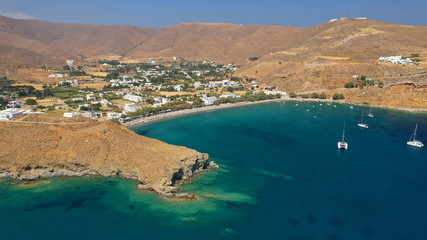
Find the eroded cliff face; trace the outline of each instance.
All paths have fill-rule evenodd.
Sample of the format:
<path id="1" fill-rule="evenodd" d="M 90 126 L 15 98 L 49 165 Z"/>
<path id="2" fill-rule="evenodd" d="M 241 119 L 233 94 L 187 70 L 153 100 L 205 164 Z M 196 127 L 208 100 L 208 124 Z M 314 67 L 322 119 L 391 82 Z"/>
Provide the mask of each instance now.
<path id="1" fill-rule="evenodd" d="M 173 186 L 177 181 L 186 179 L 206 168 L 208 159 L 208 155 L 184 147 L 171 145 L 157 140 L 141 136 L 130 130 L 109 121 L 97 121 L 84 118 L 70 119 L 49 115 L 28 115 L 20 122 L 0 122 L 0 177 L 5 177 L 26 180 L 32 180 L 60 176 L 100 175 L 106 177 L 119 176 L 140 181 L 142 188 L 163 194 L 167 194 L 175 190 Z"/>

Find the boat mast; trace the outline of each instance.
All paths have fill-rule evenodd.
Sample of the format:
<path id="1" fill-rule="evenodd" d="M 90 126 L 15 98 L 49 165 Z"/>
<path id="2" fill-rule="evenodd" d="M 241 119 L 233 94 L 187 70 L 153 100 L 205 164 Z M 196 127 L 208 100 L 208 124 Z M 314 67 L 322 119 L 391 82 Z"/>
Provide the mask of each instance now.
<path id="1" fill-rule="evenodd" d="M 343 133 L 342 138 L 342 142 L 344 142 L 345 132 L 345 123 L 344 121 Z"/>
<path id="2" fill-rule="evenodd" d="M 363 120 L 364 110 L 363 108 L 362 113 L 361 120 L 361 124 L 363 124 Z"/>
<path id="3" fill-rule="evenodd" d="M 414 136 L 413 141 L 415 141 L 415 140 L 417 129 L 418 124 L 416 124 L 416 127 L 414 131 Z"/>

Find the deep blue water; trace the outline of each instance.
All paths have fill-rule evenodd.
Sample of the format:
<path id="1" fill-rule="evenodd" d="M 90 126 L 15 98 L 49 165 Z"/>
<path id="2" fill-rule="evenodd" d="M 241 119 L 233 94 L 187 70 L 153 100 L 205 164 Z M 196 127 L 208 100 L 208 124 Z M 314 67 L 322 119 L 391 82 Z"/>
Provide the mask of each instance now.
<path id="1" fill-rule="evenodd" d="M 407 113 L 393 110 L 373 109 L 374 118 L 364 118 L 371 128 L 362 130 L 356 125 L 363 108 L 356 106 L 352 109 L 338 103 L 336 108 L 325 103 L 300 103 L 290 102 L 253 105 L 186 116 L 142 126 L 134 129 L 137 133 L 173 144 L 186 146 L 210 154 L 211 159 L 220 164 L 221 168 L 197 176 L 184 186 L 184 191 L 195 192 L 202 198 L 198 201 L 184 202 L 166 201 L 151 193 L 142 192 L 136 189 L 136 183 L 118 178 L 107 179 L 95 177 L 73 178 L 58 178 L 30 184 L 7 180 L 0 181 L 0 239 L 120 239 L 125 238 L 148 239 L 292 239 L 296 240 L 321 239 L 427 239 L 427 148 L 418 149 L 405 145 L 417 122 L 419 126 L 418 136 L 420 140 L 427 144 L 427 114 Z M 346 124 L 346 138 L 350 148 L 346 151 L 338 150 L 336 144 L 340 139 L 344 120 Z"/>

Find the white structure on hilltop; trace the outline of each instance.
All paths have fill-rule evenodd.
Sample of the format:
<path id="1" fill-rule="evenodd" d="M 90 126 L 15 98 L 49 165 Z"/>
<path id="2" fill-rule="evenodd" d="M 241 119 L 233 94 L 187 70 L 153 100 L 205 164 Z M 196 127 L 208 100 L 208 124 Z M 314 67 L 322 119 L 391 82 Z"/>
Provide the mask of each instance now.
<path id="1" fill-rule="evenodd" d="M 11 108 L 4 110 L 0 111 L 0 121 L 8 121 L 17 116 L 24 113 L 24 110 L 21 110 L 17 108 Z"/>
<path id="2" fill-rule="evenodd" d="M 379 57 L 378 61 L 388 62 L 390 63 L 404 65 L 415 65 L 415 63 L 409 58 L 403 59 L 402 56 L 391 56 L 389 57 Z"/>
<path id="3" fill-rule="evenodd" d="M 74 65 L 74 60 L 66 60 L 67 65 L 71 67 L 75 66 Z"/>

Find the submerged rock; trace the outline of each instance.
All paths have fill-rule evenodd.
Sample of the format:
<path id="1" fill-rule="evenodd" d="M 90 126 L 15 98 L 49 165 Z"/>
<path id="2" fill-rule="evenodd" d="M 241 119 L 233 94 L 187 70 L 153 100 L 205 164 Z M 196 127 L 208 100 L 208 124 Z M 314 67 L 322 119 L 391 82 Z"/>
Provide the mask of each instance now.
<path id="1" fill-rule="evenodd" d="M 219 165 L 217 165 L 214 161 L 210 161 L 208 167 L 211 168 L 216 168 L 216 169 L 220 168 Z"/>

